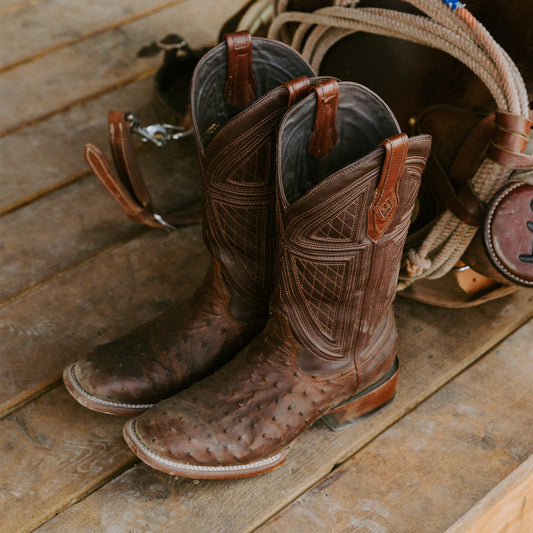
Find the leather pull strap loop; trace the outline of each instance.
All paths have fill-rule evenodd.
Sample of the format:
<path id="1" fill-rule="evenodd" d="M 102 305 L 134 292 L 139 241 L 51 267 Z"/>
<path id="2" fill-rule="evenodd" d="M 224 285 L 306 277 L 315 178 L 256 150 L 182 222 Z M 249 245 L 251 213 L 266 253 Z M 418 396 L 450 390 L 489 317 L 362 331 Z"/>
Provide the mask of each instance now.
<path id="1" fill-rule="evenodd" d="M 224 35 L 227 46 L 227 63 L 228 67 L 227 78 L 225 89 L 225 99 L 228 104 L 237 107 L 243 107 L 248 105 L 254 100 L 256 93 L 256 84 L 253 72 L 252 63 L 252 39 L 250 33 L 245 31 Z"/>
<path id="2" fill-rule="evenodd" d="M 385 147 L 385 156 L 380 179 L 375 192 L 373 200 L 368 212 L 368 219 L 367 236 L 375 243 L 380 239 L 390 226 L 394 217 L 398 204 L 398 187 L 405 167 L 409 143 L 407 135 L 403 133 L 384 140 L 380 145 Z"/>
<path id="3" fill-rule="evenodd" d="M 120 181 L 124 184 L 131 194 L 134 200 L 144 208 L 151 206 L 151 199 L 145 184 L 136 158 L 134 144 L 129 125 L 126 119 L 127 113 L 119 111 L 111 111 L 108 115 L 108 122 L 110 145 L 114 162 Z"/>
<path id="4" fill-rule="evenodd" d="M 317 100 L 314 126 L 308 144 L 308 151 L 311 156 L 317 158 L 324 157 L 332 151 L 337 141 L 338 135 L 336 123 L 337 109 L 339 94 L 339 89 L 338 82 L 333 79 L 329 79 L 319 84 L 312 87 L 317 95 Z"/>
<path id="5" fill-rule="evenodd" d="M 532 124 L 532 111 L 529 120 L 523 116 L 500 112 L 496 114 L 495 120 L 496 130 L 487 151 L 487 157 L 502 165 L 516 169 L 533 169 L 533 156 L 524 154 L 526 148 L 529 140 L 529 136 Z"/>
<path id="6" fill-rule="evenodd" d="M 289 95 L 287 107 L 289 108 L 302 98 L 308 94 L 309 94 L 311 83 L 308 77 L 302 76 L 287 82 L 284 82 L 282 85 L 288 89 Z"/>
<path id="7" fill-rule="evenodd" d="M 87 144 L 84 153 L 85 158 L 90 167 L 100 181 L 130 219 L 151 227 L 171 230 L 178 226 L 193 224 L 201 221 L 201 211 L 195 207 L 166 215 L 164 219 L 154 209 L 151 198 L 138 165 L 129 124 L 126 118 L 129 114 L 121 111 L 113 111 L 108 114 L 110 142 L 113 158 L 117 172 L 114 172 L 100 149 L 92 144 Z"/>

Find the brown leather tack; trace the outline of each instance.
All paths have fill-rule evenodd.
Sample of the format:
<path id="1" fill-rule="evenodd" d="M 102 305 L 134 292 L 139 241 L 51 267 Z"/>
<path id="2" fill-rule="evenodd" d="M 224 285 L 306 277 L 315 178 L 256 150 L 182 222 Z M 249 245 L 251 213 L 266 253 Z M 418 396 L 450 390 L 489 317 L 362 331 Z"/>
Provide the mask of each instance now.
<path id="1" fill-rule="evenodd" d="M 342 132 L 347 137 L 337 140 L 338 152 L 329 154 L 327 175 L 314 174 L 322 168 L 307 152 L 307 143 L 314 124 L 307 119 L 316 112 L 317 99 L 311 94 L 287 113 L 280 127 L 277 153 L 280 164 L 276 184 L 276 232 L 279 238 L 277 282 L 270 304 L 271 314 L 264 331 L 234 359 L 218 371 L 158 405 L 125 426 L 124 435 L 131 448 L 146 463 L 167 473 L 194 478 L 226 478 L 250 476 L 270 470 L 284 462 L 291 442 L 319 418 L 330 414 L 328 421 L 333 428 L 352 422 L 355 417 L 370 413 L 390 401 L 394 395 L 397 376 L 397 336 L 392 307 L 402 251 L 422 172 L 430 150 L 430 136 L 409 139 L 404 165 L 389 165 L 387 180 L 394 183 L 399 202 L 392 223 L 376 243 L 367 238 L 367 216 L 386 163 L 383 149 L 375 139 L 359 152 L 354 152 L 352 139 L 361 137 L 355 128 L 361 128 L 354 102 L 371 102 L 377 107 L 364 114 L 385 138 L 398 134 L 396 122 L 383 116 L 391 112 L 377 99 L 357 98 L 371 93 L 360 85 L 340 82 L 339 97 L 345 102 Z M 293 179 L 305 184 L 298 198 L 289 202 L 284 190 Z M 291 161 L 299 171 L 293 175 Z M 295 149 L 303 159 L 294 156 Z"/>
<path id="2" fill-rule="evenodd" d="M 112 169 L 100 149 L 92 144 L 87 144 L 84 153 L 85 159 L 99 180 L 123 210 L 128 218 L 154 228 L 169 228 L 201 222 L 201 214 L 198 208 L 193 207 L 166 215 L 164 221 L 158 214 L 153 204 L 136 159 L 133 141 L 129 124 L 126 118 L 130 113 L 119 111 L 111 111 L 108 116 L 108 121 L 110 144 L 117 175 Z"/>
<path id="3" fill-rule="evenodd" d="M 502 165 L 512 168 L 521 169 L 529 169 L 533 168 L 533 156 L 524 153 L 528 143 L 532 122 L 524 116 L 505 113 L 496 113 L 496 131 L 487 152 L 487 157 Z M 530 111 L 530 118 L 533 113 Z"/>
<path id="4" fill-rule="evenodd" d="M 408 147 L 408 137 L 404 133 L 385 140 L 381 144 L 385 149 L 385 159 L 379 183 L 375 193 L 373 201 L 368 213 L 368 226 L 367 235 L 373 242 L 377 242 L 391 224 L 398 206 L 398 191 L 399 181 L 402 175 L 406 160 Z"/>
<path id="5" fill-rule="evenodd" d="M 489 258 L 500 273 L 511 282 L 528 287 L 533 287 L 533 185 L 524 182 L 510 181 L 493 198 L 488 207 L 483 227 L 484 245 Z"/>
<path id="6" fill-rule="evenodd" d="M 268 317 L 268 306 L 273 283 L 273 263 L 275 236 L 273 231 L 275 167 L 272 163 L 275 138 L 280 119 L 287 110 L 288 90 L 282 87 L 283 76 L 313 75 L 312 71 L 306 62 L 287 46 L 262 39 L 258 45 L 266 55 L 290 57 L 290 69 L 284 71 L 272 82 L 273 86 L 258 102 L 235 114 L 226 114 L 228 106 L 224 102 L 224 77 L 218 76 L 217 85 L 204 83 L 206 78 L 226 69 L 227 57 L 225 42 L 212 50 L 200 61 L 194 74 L 191 100 L 197 139 L 203 137 L 198 125 L 211 121 L 211 117 L 224 117 L 224 122 L 206 147 L 199 142 L 202 176 L 203 234 L 212 257 L 211 266 L 202 284 L 190 301 L 172 308 L 159 317 L 117 340 L 99 347 L 65 369 L 64 380 L 69 391 L 80 403 L 94 410 L 114 414 L 123 414 L 140 412 L 212 372 L 233 357 L 263 329 Z M 111 139 L 117 168 L 123 179 L 110 178 L 109 166 L 99 151 L 91 147 L 87 149 L 88 158 L 107 186 L 130 214 L 140 219 L 151 206 L 137 167 L 130 167 L 132 146 L 123 113 L 111 115 Z M 272 73 L 260 65 L 256 71 L 265 79 L 272 80 Z M 206 99 L 203 92 L 206 88 L 210 90 L 211 100 Z M 247 70 L 235 74 L 248 76 Z"/>
<path id="7" fill-rule="evenodd" d="M 333 79 L 312 88 L 317 93 L 317 104 L 315 114 L 315 121 L 313 131 L 310 137 L 308 147 L 309 154 L 316 158 L 324 157 L 332 151 L 336 143 L 338 134 L 336 124 L 336 118 L 338 98 L 338 83 Z"/>
<path id="8" fill-rule="evenodd" d="M 252 51 L 252 38 L 248 32 L 244 31 L 225 36 L 228 57 L 227 61 L 228 67 L 227 79 L 225 91 L 225 98 L 228 104 L 237 107 L 243 107 L 251 103 L 254 99 L 256 95 L 256 84 L 253 72 Z"/>
<path id="9" fill-rule="evenodd" d="M 308 94 L 311 87 L 309 77 L 303 76 L 296 79 L 289 81 L 283 83 L 282 85 L 287 88 L 289 92 L 288 107 L 289 108 L 302 98 Z"/>

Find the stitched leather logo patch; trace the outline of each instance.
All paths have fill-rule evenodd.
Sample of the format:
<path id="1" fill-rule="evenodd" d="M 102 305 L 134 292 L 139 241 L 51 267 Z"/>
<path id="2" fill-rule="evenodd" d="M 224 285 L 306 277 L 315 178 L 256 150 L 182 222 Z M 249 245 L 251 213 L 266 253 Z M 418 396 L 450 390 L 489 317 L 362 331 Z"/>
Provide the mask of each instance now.
<path id="1" fill-rule="evenodd" d="M 527 254 L 520 254 L 519 256 L 519 260 L 525 263 L 533 263 L 533 243 L 530 248 L 531 248 L 531 252 Z M 533 221 L 529 219 L 526 223 L 526 226 L 528 229 L 532 234 L 531 239 L 532 237 L 532 244 L 533 242 Z M 530 203 L 530 209 L 532 213 L 532 219 L 533 217 L 533 198 Z"/>
<path id="2" fill-rule="evenodd" d="M 489 205 L 484 223 L 484 245 L 490 259 L 499 272 L 513 283 L 533 288 L 533 185 L 517 181 L 506 184 L 494 197 Z"/>

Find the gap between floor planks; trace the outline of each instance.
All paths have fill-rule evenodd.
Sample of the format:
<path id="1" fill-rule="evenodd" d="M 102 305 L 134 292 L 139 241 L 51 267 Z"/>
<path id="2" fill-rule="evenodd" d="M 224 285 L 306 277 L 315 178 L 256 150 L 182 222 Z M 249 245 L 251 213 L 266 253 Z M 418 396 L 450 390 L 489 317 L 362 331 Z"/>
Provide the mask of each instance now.
<path id="1" fill-rule="evenodd" d="M 240 8 L 241 2 L 227 0 L 214 3 L 207 0 L 188 0 L 112 30 L 94 36 L 90 39 L 73 44 L 4 72 L 0 80 L 0 90 L 4 99 L 10 101 L 9 109 L 0 110 L 0 117 L 3 127 L 0 136 L 8 135 L 118 87 L 146 75 L 161 62 L 161 57 L 138 59 L 135 52 L 141 47 L 171 32 L 181 32 L 194 48 L 216 41 L 221 24 L 232 11 Z"/>
<path id="2" fill-rule="evenodd" d="M 127 218 L 122 210 L 93 175 L 45 196 L 27 206 L 0 218 L 0 231 L 6 252 L 3 269 L 0 273 L 0 308 L 58 276 L 106 250 L 138 236 L 148 228 Z M 163 214 L 199 201 L 201 189 L 199 167 L 192 138 L 168 148 L 160 153 L 155 147 L 140 154 L 139 160 L 159 213 Z"/>
<path id="3" fill-rule="evenodd" d="M 530 378 L 533 373 L 533 350 L 530 342 L 533 335 L 533 322 L 529 322 L 472 366 L 395 424 L 272 519 L 260 529 L 261 533 L 293 533 L 360 530 L 385 531 L 400 533 L 419 531 L 426 533 L 439 533 L 455 522 L 496 485 L 533 454 L 533 411 L 530 407 L 533 385 Z M 477 531 L 501 531 L 496 527 Z"/>
<path id="4" fill-rule="evenodd" d="M 24 9 L 28 7 L 48 0 L 27 0 L 23 1 L 17 0 L 0 0 L 0 16 L 4 16 L 6 14 L 19 10 Z"/>
<path id="5" fill-rule="evenodd" d="M 259 525 L 329 472 L 335 464 L 341 463 L 449 381 L 532 314 L 532 301 L 523 291 L 509 298 L 470 310 L 429 309 L 424 305 L 402 300 L 395 303 L 400 335 L 401 370 L 398 397 L 387 409 L 353 427 L 335 434 L 318 423 L 296 441 L 285 465 L 270 474 L 249 480 L 215 483 L 204 482 L 191 486 L 188 481 L 177 480 L 140 467 L 121 476 L 117 482 L 127 494 L 138 489 L 138 483 L 158 486 L 170 505 L 177 505 L 193 491 L 196 495 L 188 512 L 180 510 L 189 521 L 194 517 L 197 531 L 206 531 L 216 523 L 231 525 L 238 530 L 253 525 Z M 57 388 L 13 413 L 2 421 L 3 449 L 8 451 L 0 459 L 5 462 L 10 485 L 4 485 L 7 495 L 16 490 L 32 496 L 33 506 L 30 517 L 23 512 L 26 505 L 23 497 L 5 499 L 11 521 L 32 519 L 32 526 L 71 504 L 71 494 L 79 498 L 93 490 L 104 477 L 111 478 L 116 461 L 109 458 L 121 456 L 120 469 L 132 458 L 119 435 L 124 420 L 87 411 L 76 404 L 62 388 Z M 99 426 L 95 416 L 100 418 L 113 436 L 107 438 L 108 446 L 100 446 L 81 469 L 77 463 L 78 450 L 93 443 Z M 152 515 L 161 511 L 153 502 L 136 501 L 134 506 L 150 520 L 155 519 Z M 53 436 L 72 431 L 73 446 L 62 451 L 54 446 L 62 443 Z M 237 500 L 250 509 L 251 516 L 235 515 L 234 511 Z M 60 406 L 72 414 L 55 419 L 53 414 Z M 44 479 L 54 479 L 54 491 L 51 495 Z M 9 447 L 6 442 L 25 442 L 25 448 Z M 250 497 L 259 491 L 263 496 L 260 503 Z M 25 476 L 27 471 L 34 471 L 34 480 Z M 62 369 L 62 360 L 56 360 L 57 370 Z M 443 334 L 454 327 L 454 336 Z M 217 501 L 217 506 L 209 505 L 208 501 Z M 196 270 L 192 261 L 187 268 Z M 75 317 L 80 313 L 70 312 Z"/>
<path id="6" fill-rule="evenodd" d="M 93 0 L 89 3 L 85 0 L 69 0 L 68 4 L 55 0 L 49 0 L 41 5 L 31 4 L 22 9 L 18 9 L 9 13 L 1 13 L 0 24 L 2 31 L 3 46 L 0 50 L 0 74 L 22 64 L 30 62 L 69 46 L 92 38 L 98 35 L 115 29 L 180 3 L 187 0 L 152 1 L 148 10 L 146 0 L 131 0 L 127 2 L 100 0 Z M 61 21 L 59 32 L 57 20 Z M 21 40 L 21 36 L 27 37 Z"/>
<path id="7" fill-rule="evenodd" d="M 528 459 L 508 476 L 453 525 L 444 533 L 484 533 L 491 530 L 503 533 L 525 533 L 533 531 L 533 454 Z"/>
<path id="8" fill-rule="evenodd" d="M 75 269 L 55 278 L 45 285 L 1 309 L 1 330 L 3 338 L 2 369 L 0 376 L 0 412 L 6 413 L 59 379 L 64 365 L 72 358 L 88 351 L 97 344 L 112 340 L 161 313 L 172 304 L 191 294 L 207 267 L 208 256 L 201 238 L 201 231 L 198 225 L 168 234 L 164 232 L 147 232 L 140 237 L 82 264 Z M 39 361 L 39 371 L 35 373 L 35 361 Z"/>
<path id="9" fill-rule="evenodd" d="M 483 402 L 492 392 L 483 389 L 482 378 L 488 376 L 491 385 L 502 387 L 510 376 L 514 378 L 514 396 L 509 394 L 508 403 L 521 401 L 521 408 L 526 408 L 527 389 L 532 386 L 515 362 L 521 358 L 520 352 L 509 350 L 507 344 L 513 342 L 513 337 L 442 388 L 438 382 L 450 370 L 448 357 L 455 358 L 455 374 L 459 373 L 472 362 L 462 348 L 452 343 L 439 352 L 433 350 L 438 347 L 438 335 L 434 332 L 430 335 L 419 335 L 410 347 L 403 346 L 402 370 L 398 397 L 386 410 L 341 432 L 331 432 L 319 422 L 295 441 L 285 464 L 278 469 L 258 477 L 238 480 L 214 481 L 196 481 L 168 476 L 140 464 L 120 475 L 79 502 L 63 512 L 39 529 L 41 533 L 68 530 L 80 532 L 125 530 L 132 531 L 187 531 L 191 533 L 213 531 L 253 531 L 302 495 L 305 500 L 308 489 L 323 479 L 324 485 L 335 482 L 339 472 L 349 468 L 343 465 L 335 469 L 328 479 L 332 469 L 356 453 L 349 465 L 359 464 L 359 457 L 373 455 L 361 449 L 384 431 L 384 438 L 401 460 L 403 448 L 394 436 L 407 424 L 406 434 L 413 433 L 405 443 L 406 449 L 417 445 L 416 432 L 427 428 L 426 421 L 438 416 L 432 409 L 453 413 L 457 406 L 454 402 L 455 391 L 462 391 L 461 404 L 467 406 L 455 426 L 459 434 L 473 422 L 468 418 L 475 408 L 483 411 Z M 427 309 L 412 302 L 401 302 L 400 315 L 413 313 L 408 327 L 401 330 L 404 335 L 427 320 Z M 513 460 L 496 469 L 478 490 L 478 496 L 528 455 L 523 449 Z M 485 438 L 482 421 L 471 430 L 474 445 L 470 458 L 485 454 L 484 443 L 492 450 L 490 439 Z M 472 337 L 490 334 L 484 327 L 474 328 L 457 321 L 458 336 L 462 337 L 470 327 Z M 505 434 L 507 425 L 514 427 L 513 435 L 521 430 L 512 424 L 519 415 L 515 411 L 498 430 L 498 439 Z M 439 466 L 439 480 L 454 479 L 452 463 Z M 289 518 L 283 523 L 290 524 L 289 531 L 323 531 L 319 528 L 297 529 L 298 520 Z M 397 464 L 391 470 L 393 476 L 408 475 L 414 465 L 408 460 L 408 468 L 402 471 Z M 475 383 L 480 393 L 472 395 L 466 381 Z M 413 408 L 417 409 L 402 421 L 395 424 L 404 414 Z M 456 510 L 460 512 L 474 502 L 466 501 Z M 425 450 L 439 445 L 427 439 Z M 454 424 L 454 414 L 447 416 L 445 422 Z M 370 483 L 373 476 L 369 468 L 365 478 Z M 422 403 L 429 395 L 439 389 L 434 398 Z M 448 487 L 447 497 L 453 497 L 453 488 Z M 458 349 L 459 356 L 449 353 L 449 349 Z M 518 331 L 517 335 L 527 335 L 528 329 Z M 467 466 L 475 469 L 475 463 L 466 462 Z M 496 461 L 503 455 L 495 452 Z M 376 481 L 378 488 L 382 483 L 381 478 Z M 428 424 L 437 432 L 436 424 Z M 383 438 L 379 436 L 369 447 Z M 519 442 L 524 444 L 524 434 Z"/>
<path id="10" fill-rule="evenodd" d="M 132 111 L 144 125 L 158 120 L 152 105 L 152 94 L 153 80 L 148 78 L 125 86 L 26 128 L 12 135 L 0 139 L 0 152 L 2 159 L 0 215 L 5 215 L 34 201 L 43 196 L 91 174 L 83 155 L 84 145 L 89 142 L 97 145 L 110 157 L 107 115 L 110 110 Z M 164 158 L 168 148 L 158 151 Z M 135 142 L 139 147 L 140 141 Z"/>

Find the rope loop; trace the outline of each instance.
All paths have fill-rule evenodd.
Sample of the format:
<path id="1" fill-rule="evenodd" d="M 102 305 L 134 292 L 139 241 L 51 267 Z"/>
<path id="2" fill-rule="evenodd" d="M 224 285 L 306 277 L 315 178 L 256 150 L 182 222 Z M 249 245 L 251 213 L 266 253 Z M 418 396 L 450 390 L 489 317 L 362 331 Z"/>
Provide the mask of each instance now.
<path id="1" fill-rule="evenodd" d="M 312 13 L 292 12 L 285 10 L 287 3 L 281 0 L 269 30 L 269 38 L 284 40 L 298 50 L 317 71 L 328 50 L 337 42 L 348 35 L 357 32 L 363 32 L 397 38 L 439 49 L 461 61 L 486 85 L 494 99 L 499 112 L 529 118 L 528 96 L 523 79 L 514 62 L 477 19 L 458 0 L 402 0 L 421 11 L 421 16 L 389 9 L 359 7 L 353 2 L 350 8 L 345 6 L 350 2 L 339 0 L 332 1 L 333 6 L 320 9 Z M 426 278 L 433 279 L 444 276 L 462 256 L 478 229 L 461 221 L 446 209 L 432 224 L 419 248 L 404 252 L 403 268 L 400 277 L 399 289 L 404 288 L 417 279 Z M 491 197 L 511 175 L 512 169 L 485 157 L 471 181 L 473 192 L 484 202 L 488 201 Z M 298 23 L 296 30 L 289 33 L 287 29 L 289 23 Z"/>

